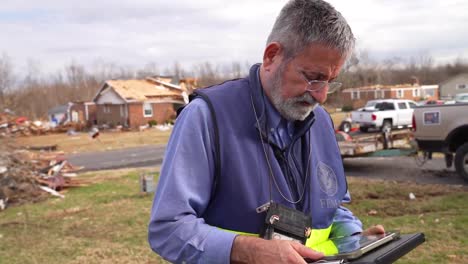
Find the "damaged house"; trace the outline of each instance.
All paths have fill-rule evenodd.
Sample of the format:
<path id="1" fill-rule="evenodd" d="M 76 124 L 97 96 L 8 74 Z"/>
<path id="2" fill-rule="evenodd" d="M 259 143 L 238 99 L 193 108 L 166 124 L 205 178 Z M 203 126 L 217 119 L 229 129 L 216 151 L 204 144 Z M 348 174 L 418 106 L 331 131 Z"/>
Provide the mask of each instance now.
<path id="1" fill-rule="evenodd" d="M 185 104 L 186 93 L 182 90 L 180 86 L 172 84 L 160 78 L 148 78 L 144 79 L 118 80 L 110 80 L 105 82 L 92 101 L 96 104 L 96 117 L 98 125 L 107 125 L 112 127 L 119 125 L 127 127 L 134 128 L 151 123 L 163 124 L 174 119 L 176 115 L 176 109 Z"/>
<path id="2" fill-rule="evenodd" d="M 48 110 L 48 118 L 51 123 L 55 126 L 62 125 L 66 124 L 70 122 L 83 124 L 87 126 L 91 126 L 95 124 L 96 120 L 95 111 L 95 106 L 93 102 L 69 102 L 66 104 L 57 106 L 52 108 Z"/>

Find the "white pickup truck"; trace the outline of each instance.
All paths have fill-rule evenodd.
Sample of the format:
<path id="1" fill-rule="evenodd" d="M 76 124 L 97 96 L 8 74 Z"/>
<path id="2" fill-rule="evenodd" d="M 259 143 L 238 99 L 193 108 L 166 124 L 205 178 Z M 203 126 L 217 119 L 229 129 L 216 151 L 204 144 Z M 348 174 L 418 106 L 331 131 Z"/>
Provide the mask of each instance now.
<path id="1" fill-rule="evenodd" d="M 392 128 L 397 127 L 411 127 L 412 123 L 413 109 L 418 106 L 414 101 L 401 99 L 384 99 L 380 100 L 374 100 L 370 101 L 365 105 L 373 105 L 373 109 L 368 107 L 363 108 L 352 112 L 351 117 L 353 123 L 358 123 L 360 131 L 367 132 L 369 128 L 376 128 L 385 131 L 391 131 Z"/>

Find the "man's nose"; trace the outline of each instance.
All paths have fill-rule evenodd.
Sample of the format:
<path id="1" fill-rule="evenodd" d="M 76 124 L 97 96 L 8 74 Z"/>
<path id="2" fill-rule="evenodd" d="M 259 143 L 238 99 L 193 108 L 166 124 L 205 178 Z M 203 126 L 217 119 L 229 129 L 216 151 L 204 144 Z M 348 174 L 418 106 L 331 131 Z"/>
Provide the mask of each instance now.
<path id="1" fill-rule="evenodd" d="M 322 104 L 326 101 L 329 88 L 328 85 L 327 85 L 322 88 L 323 89 L 308 91 L 311 96 L 318 102 L 321 104 Z"/>

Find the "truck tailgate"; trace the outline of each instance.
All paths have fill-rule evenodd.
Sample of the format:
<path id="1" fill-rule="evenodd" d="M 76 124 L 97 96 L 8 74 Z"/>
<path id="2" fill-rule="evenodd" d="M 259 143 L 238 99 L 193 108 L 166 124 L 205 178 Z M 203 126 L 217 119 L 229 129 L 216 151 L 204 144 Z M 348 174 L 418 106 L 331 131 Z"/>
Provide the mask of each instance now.
<path id="1" fill-rule="evenodd" d="M 371 111 L 354 111 L 351 113 L 351 117 L 353 121 L 353 122 L 360 123 L 371 123 L 373 122 L 372 117 L 373 112 Z"/>

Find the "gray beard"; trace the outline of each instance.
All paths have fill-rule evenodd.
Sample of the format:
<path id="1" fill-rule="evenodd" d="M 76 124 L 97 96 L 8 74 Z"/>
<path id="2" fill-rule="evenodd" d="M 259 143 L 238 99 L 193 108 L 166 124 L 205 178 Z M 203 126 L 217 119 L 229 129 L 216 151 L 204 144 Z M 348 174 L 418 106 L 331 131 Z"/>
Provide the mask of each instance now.
<path id="1" fill-rule="evenodd" d="M 295 97 L 284 100 L 281 96 L 280 90 L 281 84 L 281 79 L 286 63 L 285 63 L 279 67 L 278 72 L 275 76 L 271 83 L 271 88 L 270 92 L 272 103 L 281 115 L 283 117 L 290 121 L 294 121 L 298 120 L 302 121 L 306 119 L 319 103 L 307 92 L 300 96 Z M 311 105 L 307 106 L 303 105 L 302 102 L 306 102 Z"/>

